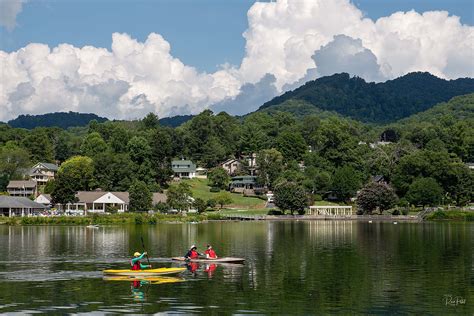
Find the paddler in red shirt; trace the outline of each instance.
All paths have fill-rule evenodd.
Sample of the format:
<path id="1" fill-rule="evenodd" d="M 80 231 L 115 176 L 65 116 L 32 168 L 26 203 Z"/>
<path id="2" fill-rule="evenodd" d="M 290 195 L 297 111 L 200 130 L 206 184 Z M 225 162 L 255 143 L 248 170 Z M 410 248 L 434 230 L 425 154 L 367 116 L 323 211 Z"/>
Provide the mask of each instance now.
<path id="1" fill-rule="evenodd" d="M 197 248 L 195 245 L 192 245 L 189 250 L 184 257 L 185 257 L 186 260 L 193 259 L 198 259 L 200 254 L 198 253 Z"/>
<path id="2" fill-rule="evenodd" d="M 205 251 L 206 259 L 217 259 L 217 256 L 211 245 L 208 244 L 207 246 L 207 250 Z"/>

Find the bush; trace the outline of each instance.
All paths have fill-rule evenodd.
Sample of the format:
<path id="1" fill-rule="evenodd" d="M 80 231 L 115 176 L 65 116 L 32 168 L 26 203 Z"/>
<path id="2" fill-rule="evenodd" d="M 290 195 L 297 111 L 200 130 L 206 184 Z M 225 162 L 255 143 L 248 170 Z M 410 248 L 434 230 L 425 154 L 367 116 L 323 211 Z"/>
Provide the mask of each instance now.
<path id="1" fill-rule="evenodd" d="M 144 223 L 144 216 L 141 214 L 136 214 L 135 217 L 135 224 L 140 225 Z"/>
<path id="2" fill-rule="evenodd" d="M 161 213 L 166 213 L 168 212 L 170 208 L 168 204 L 164 202 L 159 202 L 154 205 L 154 210 L 155 210 Z"/>
<path id="3" fill-rule="evenodd" d="M 215 208 L 217 204 L 215 200 L 213 199 L 209 199 L 207 202 L 207 206 L 212 209 L 214 209 Z"/>
<path id="4" fill-rule="evenodd" d="M 272 209 L 268 211 L 267 215 L 283 215 L 283 212 L 280 210 Z"/>
<path id="5" fill-rule="evenodd" d="M 210 190 L 210 192 L 216 193 L 220 192 L 220 188 L 218 187 L 211 187 Z"/>
<path id="6" fill-rule="evenodd" d="M 392 213 L 392 215 L 397 216 L 401 214 L 399 210 L 397 209 L 395 209 Z"/>
<path id="7" fill-rule="evenodd" d="M 402 214 L 406 216 L 407 215 L 409 214 L 409 208 L 403 208 L 401 212 L 402 212 Z"/>

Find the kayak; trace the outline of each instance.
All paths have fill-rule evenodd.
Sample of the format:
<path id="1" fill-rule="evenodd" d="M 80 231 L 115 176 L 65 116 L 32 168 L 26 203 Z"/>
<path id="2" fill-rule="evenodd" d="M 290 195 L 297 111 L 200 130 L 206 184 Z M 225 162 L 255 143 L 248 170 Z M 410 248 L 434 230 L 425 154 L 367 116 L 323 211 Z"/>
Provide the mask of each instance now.
<path id="1" fill-rule="evenodd" d="M 225 257 L 214 259 L 198 258 L 200 259 L 186 259 L 183 257 L 173 257 L 172 260 L 177 261 L 199 262 L 206 263 L 244 263 L 245 259 L 243 258 L 229 257 Z"/>
<path id="2" fill-rule="evenodd" d="M 103 280 L 108 281 L 125 281 L 129 282 L 138 281 L 144 281 L 151 284 L 159 284 L 174 283 L 183 282 L 186 280 L 182 278 L 173 277 L 169 277 L 137 276 L 132 276 L 134 277 L 128 276 L 104 276 Z"/>
<path id="3" fill-rule="evenodd" d="M 106 274 L 110 275 L 131 276 L 153 276 L 162 275 L 177 274 L 182 272 L 187 269 L 183 268 L 157 268 L 159 269 L 154 269 L 134 270 L 126 269 L 122 270 L 112 269 L 104 270 L 103 273 Z"/>
<path id="4" fill-rule="evenodd" d="M 97 229 L 101 227 L 98 225 L 92 225 L 92 224 L 85 227 L 95 229 Z"/>

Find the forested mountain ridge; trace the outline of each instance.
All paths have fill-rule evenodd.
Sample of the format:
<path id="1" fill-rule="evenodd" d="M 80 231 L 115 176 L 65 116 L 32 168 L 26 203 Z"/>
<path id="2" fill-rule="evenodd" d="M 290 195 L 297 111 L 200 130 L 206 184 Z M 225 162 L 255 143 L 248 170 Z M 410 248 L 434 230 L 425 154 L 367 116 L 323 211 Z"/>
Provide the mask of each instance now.
<path id="1" fill-rule="evenodd" d="M 263 104 L 258 111 L 264 111 L 279 110 L 289 112 L 301 116 L 318 111 L 332 111 L 344 116 L 350 117 L 363 122 L 380 123 L 390 123 L 428 109 L 441 102 L 445 102 L 453 97 L 474 92 L 474 78 L 462 78 L 454 80 L 444 80 L 428 73 L 415 72 L 383 83 L 368 83 L 360 77 L 351 77 L 346 73 L 342 73 L 320 78 L 309 82 L 294 90 L 285 93 Z"/>
<path id="2" fill-rule="evenodd" d="M 38 115 L 21 115 L 14 119 L 7 122 L 11 127 L 20 128 L 32 129 L 38 127 L 59 127 L 65 129 L 70 128 L 68 127 L 84 126 L 88 125 L 90 121 L 95 120 L 100 123 L 107 121 L 108 119 L 97 115 L 92 113 L 83 113 L 73 112 L 60 112 L 50 113 Z"/>

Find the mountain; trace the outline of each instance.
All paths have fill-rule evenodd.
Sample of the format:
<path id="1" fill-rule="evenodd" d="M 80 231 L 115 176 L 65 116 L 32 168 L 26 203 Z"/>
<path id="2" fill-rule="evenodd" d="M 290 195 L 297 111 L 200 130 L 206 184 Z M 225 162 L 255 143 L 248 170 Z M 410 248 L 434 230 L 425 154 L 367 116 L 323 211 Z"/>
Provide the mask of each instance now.
<path id="1" fill-rule="evenodd" d="M 190 120 L 195 116 L 193 115 L 177 115 L 177 116 L 162 118 L 163 119 L 159 119 L 160 125 L 170 127 L 177 127 Z"/>
<path id="2" fill-rule="evenodd" d="M 13 127 L 18 128 L 32 129 L 38 127 L 59 127 L 65 129 L 71 127 L 82 126 L 86 126 L 90 121 L 95 120 L 100 123 L 109 120 L 106 118 L 97 116 L 96 114 L 85 113 L 69 112 L 56 112 L 54 113 L 50 113 L 39 115 L 21 115 L 17 118 L 8 122 L 9 125 Z"/>
<path id="3" fill-rule="evenodd" d="M 451 126 L 458 122 L 462 121 L 473 126 L 474 129 L 474 93 L 465 95 L 459 96 L 453 98 L 447 102 L 441 103 L 423 112 L 418 113 L 403 119 L 397 122 L 398 125 L 407 126 L 418 126 L 421 122 L 425 123 L 440 124 Z"/>
<path id="4" fill-rule="evenodd" d="M 474 78 L 464 78 L 453 80 L 444 80 L 428 73 L 416 72 L 382 83 L 368 83 L 360 77 L 351 77 L 346 73 L 342 73 L 320 78 L 309 82 L 294 90 L 277 97 L 262 105 L 258 111 L 271 111 L 280 110 L 290 112 L 299 115 L 329 111 L 335 112 L 364 122 L 379 123 L 389 123 L 428 109 L 441 102 L 445 102 L 453 97 L 474 92 Z"/>

